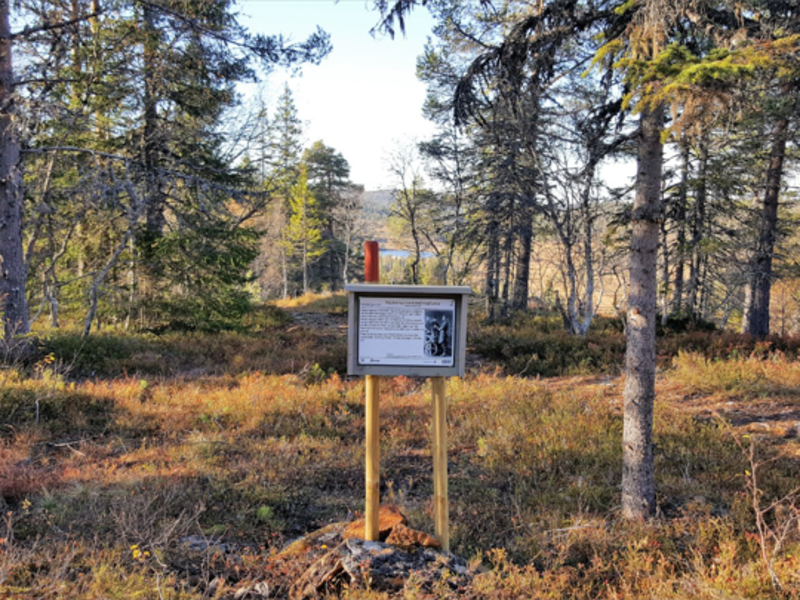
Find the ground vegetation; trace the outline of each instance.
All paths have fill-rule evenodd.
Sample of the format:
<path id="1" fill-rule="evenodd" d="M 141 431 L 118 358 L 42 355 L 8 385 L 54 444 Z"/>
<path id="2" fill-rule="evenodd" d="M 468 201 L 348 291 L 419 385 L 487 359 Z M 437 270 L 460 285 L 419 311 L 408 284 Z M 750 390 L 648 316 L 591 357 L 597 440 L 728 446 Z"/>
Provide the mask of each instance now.
<path id="1" fill-rule="evenodd" d="M 104 597 L 225 598 L 269 592 L 269 597 L 285 597 L 304 567 L 279 552 L 297 536 L 357 516 L 363 504 L 364 382 L 343 376 L 344 315 L 341 297 L 318 296 L 262 311 L 252 333 L 129 336 L 62 334 L 43 345 L 35 362 L 4 370 L 0 391 L 0 420 L 3 424 L 0 484 L 4 513 L 0 546 L 0 590 L 7 595 L 84 599 Z M 558 314 L 488 326 L 472 322 L 468 376 L 449 382 L 451 537 L 453 551 L 471 562 L 474 577 L 455 586 L 411 578 L 394 595 L 361 585 L 330 591 L 334 598 L 482 598 L 800 598 L 796 558 L 799 546 L 797 481 L 798 405 L 797 344 L 785 339 L 768 343 L 731 333 L 663 332 L 671 356 L 661 356 L 654 415 L 656 518 L 646 523 L 623 519 L 620 494 L 624 336 L 608 322 L 596 337 L 576 338 L 563 332 Z M 381 404 L 382 498 L 400 507 L 414 529 L 431 532 L 430 389 L 426 381 L 401 377 L 385 380 Z M 511 348 L 514 338 L 564 343 L 560 353 L 517 347 L 506 356 L 495 348 Z M 528 353 L 526 364 L 510 360 Z M 584 359 L 601 355 L 605 364 Z"/>

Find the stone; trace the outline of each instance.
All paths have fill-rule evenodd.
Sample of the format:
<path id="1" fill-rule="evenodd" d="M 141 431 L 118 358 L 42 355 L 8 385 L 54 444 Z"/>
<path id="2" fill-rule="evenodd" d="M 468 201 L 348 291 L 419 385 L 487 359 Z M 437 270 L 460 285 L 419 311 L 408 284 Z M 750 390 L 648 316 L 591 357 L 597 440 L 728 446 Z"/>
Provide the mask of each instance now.
<path id="1" fill-rule="evenodd" d="M 288 597 L 292 600 L 310 600 L 326 593 L 336 593 L 345 585 L 367 587 L 376 591 L 396 592 L 403 588 L 411 573 L 417 573 L 417 579 L 431 587 L 445 578 L 453 590 L 466 583 L 470 576 L 466 561 L 449 553 L 444 553 L 428 548 L 420 548 L 412 552 L 406 551 L 386 543 L 365 541 L 357 538 L 349 538 L 314 563 L 290 589 Z"/>
<path id="2" fill-rule="evenodd" d="M 430 535 L 408 528 L 406 518 L 395 506 L 381 506 L 380 517 L 380 535 L 384 542 L 363 540 L 364 520 L 330 525 L 288 545 L 276 558 L 293 562 L 304 569 L 288 590 L 290 600 L 308 600 L 328 594 L 336 595 L 346 586 L 366 587 L 372 590 L 394 592 L 403 589 L 411 574 L 415 573 L 415 584 L 431 590 L 445 580 L 454 591 L 466 584 L 473 576 L 464 560 L 450 553 L 440 551 L 440 543 Z"/>
<path id="3" fill-rule="evenodd" d="M 291 543 L 273 559 L 279 562 L 294 564 L 300 574 L 290 585 L 287 596 L 292 600 L 310 600 L 338 595 L 347 586 L 365 587 L 378 591 L 396 592 L 402 590 L 413 572 L 415 589 L 432 591 L 444 581 L 456 592 L 468 583 L 474 575 L 464 560 L 448 552 L 442 552 L 438 540 L 427 534 L 410 528 L 406 518 L 396 506 L 385 505 L 380 509 L 380 536 L 383 541 L 367 541 L 363 539 L 364 519 L 349 523 L 334 523 Z"/>
<path id="4" fill-rule="evenodd" d="M 344 529 L 349 525 L 349 523 L 341 522 L 331 524 L 298 539 L 292 541 L 281 551 L 281 555 L 285 556 L 294 555 L 302 555 L 314 550 L 325 550 L 338 544 L 341 540 Z"/>
<path id="5" fill-rule="evenodd" d="M 382 505 L 379 510 L 379 539 L 385 540 L 397 524 L 407 525 L 407 519 L 395 505 Z M 353 522 L 346 527 L 342 536 L 343 540 L 352 538 L 365 539 L 365 520 L 363 518 Z"/>
<path id="6" fill-rule="evenodd" d="M 441 543 L 435 538 L 423 532 L 412 529 L 403 524 L 397 524 L 391 531 L 386 539 L 386 543 L 404 550 L 409 551 L 421 547 L 437 549 L 441 549 Z"/>
<path id="7" fill-rule="evenodd" d="M 186 551 L 197 553 L 211 553 L 226 554 L 233 553 L 238 549 L 235 545 L 199 535 L 192 535 L 181 539 L 180 544 Z"/>
<path id="8" fill-rule="evenodd" d="M 271 594 L 271 590 L 268 584 L 264 582 L 260 582 L 253 585 L 241 588 L 236 591 L 233 596 L 233 600 L 254 600 L 264 598 L 269 598 Z M 210 597 L 207 592 L 206 596 Z"/>
<path id="9" fill-rule="evenodd" d="M 289 590 L 289 600 L 301 600 L 315 598 L 331 583 L 334 578 L 344 570 L 342 560 L 344 553 L 343 548 L 344 544 L 341 544 L 329 552 L 310 566 L 300 578 L 292 586 Z"/>

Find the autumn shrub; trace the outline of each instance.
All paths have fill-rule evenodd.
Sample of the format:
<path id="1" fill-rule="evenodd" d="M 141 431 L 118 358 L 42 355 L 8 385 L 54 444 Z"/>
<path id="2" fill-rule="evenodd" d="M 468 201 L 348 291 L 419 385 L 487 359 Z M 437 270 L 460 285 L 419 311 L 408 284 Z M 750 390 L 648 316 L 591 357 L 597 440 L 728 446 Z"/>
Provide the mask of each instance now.
<path id="1" fill-rule="evenodd" d="M 769 336 L 765 339 L 759 339 L 749 335 L 736 333 L 729 331 L 708 332 L 704 331 L 691 331 L 686 333 L 671 335 L 666 335 L 657 339 L 657 346 L 660 357 L 667 360 L 665 366 L 669 366 L 669 362 L 681 352 L 700 354 L 709 359 L 737 359 L 749 357 L 758 358 L 765 358 L 777 353 L 792 359 L 797 358 L 800 354 L 800 337 L 776 336 Z"/>
<path id="2" fill-rule="evenodd" d="M 715 392 L 728 392 L 752 395 L 785 394 L 796 395 L 800 394 L 800 366 L 781 352 L 770 353 L 754 352 L 747 356 L 739 356 L 726 359 L 710 358 L 696 352 L 680 352 L 673 360 L 670 378 L 684 386 L 689 392 L 708 394 Z"/>
<path id="3" fill-rule="evenodd" d="M 344 334 L 320 331 L 312 327 L 286 327 L 286 320 L 263 320 L 250 332 L 221 332 L 213 334 L 201 332 L 150 334 L 94 334 L 84 339 L 78 333 L 62 332 L 51 335 L 42 342 L 40 356 L 52 355 L 62 370 L 73 378 L 111 377 L 123 374 L 161 377 L 182 374 L 198 376 L 261 371 L 272 373 L 295 373 L 316 364 L 325 371 L 345 372 L 346 366 L 346 340 Z"/>
<path id="4" fill-rule="evenodd" d="M 27 379 L 0 389 L 0 423 L 12 424 L 16 428 L 32 425 L 36 425 L 55 433 L 79 429 L 86 431 L 102 430 L 110 421 L 113 408 L 111 400 L 80 391 L 74 384 L 61 381 L 53 382 Z"/>
<path id="5" fill-rule="evenodd" d="M 244 316 L 243 323 L 243 329 L 246 331 L 256 333 L 290 325 L 292 322 L 292 316 L 286 311 L 273 304 L 265 303 L 258 304 L 248 313 Z"/>
<path id="6" fill-rule="evenodd" d="M 585 373 L 619 374 L 624 367 L 626 342 L 621 320 L 607 317 L 597 317 L 585 337 L 571 335 L 566 332 L 559 316 L 542 314 L 527 315 L 520 313 L 510 318 L 487 324 L 475 319 L 471 321 L 468 342 L 471 350 L 482 357 L 498 364 L 510 375 L 547 377 Z M 777 353 L 792 359 L 800 357 L 800 337 L 773 336 L 760 340 L 748 335 L 716 330 L 701 324 L 679 324 L 659 328 L 657 339 L 657 359 L 661 368 L 670 368 L 674 357 L 681 353 L 696 353 L 711 359 L 735 359 L 745 357 L 766 357 Z"/>
<path id="7" fill-rule="evenodd" d="M 625 343 L 624 334 L 617 332 L 591 332 L 585 337 L 571 335 L 561 329 L 538 329 L 537 320 L 526 326 L 485 326 L 470 334 L 468 344 L 475 353 L 500 364 L 508 374 L 519 376 L 540 376 L 547 377 L 580 373 L 618 373 L 624 361 Z"/>
<path id="8" fill-rule="evenodd" d="M 41 356 L 52 354 L 72 377 L 103 376 L 120 374 L 120 365 L 138 356 L 158 353 L 155 336 L 109 333 L 97 333 L 86 338 L 73 331 L 57 331 L 44 338 L 41 343 Z"/>

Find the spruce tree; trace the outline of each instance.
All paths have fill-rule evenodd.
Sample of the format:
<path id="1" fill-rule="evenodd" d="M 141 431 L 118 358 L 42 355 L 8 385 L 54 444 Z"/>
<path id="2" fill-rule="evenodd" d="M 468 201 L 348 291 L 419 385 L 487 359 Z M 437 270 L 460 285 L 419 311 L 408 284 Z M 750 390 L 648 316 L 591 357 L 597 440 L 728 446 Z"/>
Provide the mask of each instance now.
<path id="1" fill-rule="evenodd" d="M 314 261 L 324 255 L 326 248 L 326 243 L 323 237 L 323 221 L 319 213 L 319 207 L 316 197 L 309 187 L 308 182 L 308 167 L 304 164 L 300 166 L 296 183 L 291 187 L 289 202 L 290 213 L 289 222 L 284 234 L 284 244 L 287 258 L 299 260 L 302 279 L 302 290 L 305 295 L 310 292 L 309 270 Z"/>

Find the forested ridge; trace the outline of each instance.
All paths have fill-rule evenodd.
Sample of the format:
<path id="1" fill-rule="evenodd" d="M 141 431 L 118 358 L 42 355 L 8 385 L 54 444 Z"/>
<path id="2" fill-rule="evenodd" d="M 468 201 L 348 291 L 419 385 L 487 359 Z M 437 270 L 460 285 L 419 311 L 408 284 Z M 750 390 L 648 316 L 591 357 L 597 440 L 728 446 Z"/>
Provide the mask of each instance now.
<path id="1" fill-rule="evenodd" d="M 799 598 L 800 502 L 798 487 L 800 283 L 796 227 L 800 60 L 800 4 L 795 0 L 374 0 L 375 36 L 402 36 L 413 11 L 428 10 L 436 24 L 416 68 L 428 91 L 422 111 L 438 131 L 430 138 L 397 145 L 385 161 L 392 189 L 370 192 L 351 178 L 347 157 L 321 139 L 308 142 L 292 90 L 269 89 L 271 72 L 322 63 L 333 48 L 324 23 L 304 42 L 249 32 L 229 0 L 0 0 L 0 294 L 4 327 L 0 400 L 0 592 L 47 597 L 329 597 L 602 598 Z M 285 554 L 286 541 L 359 512 L 364 385 L 345 376 L 344 286 L 363 273 L 363 241 L 380 238 L 382 282 L 471 286 L 467 377 L 452 382 L 453 549 L 474 562 L 457 577 L 395 581 L 389 592 L 338 571 L 306 594 L 294 585 L 330 556 L 324 543 L 303 555 Z M 429 529 L 427 433 L 416 421 L 428 402 L 423 381 L 397 377 L 386 384 L 383 497 L 407 510 L 412 524 Z"/>

